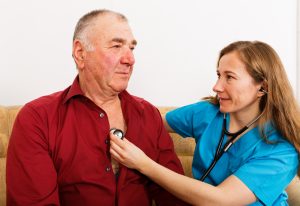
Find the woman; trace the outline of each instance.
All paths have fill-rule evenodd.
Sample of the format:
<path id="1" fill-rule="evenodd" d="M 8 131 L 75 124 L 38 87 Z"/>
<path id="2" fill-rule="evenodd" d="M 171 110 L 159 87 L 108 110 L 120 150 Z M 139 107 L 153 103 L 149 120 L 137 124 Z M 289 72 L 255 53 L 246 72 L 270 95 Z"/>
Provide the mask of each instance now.
<path id="1" fill-rule="evenodd" d="M 180 175 L 165 168 L 150 159 L 138 148 L 125 138 L 123 141 L 111 135 L 111 147 L 110 152 L 115 159 L 128 167 L 136 169 L 150 178 L 170 192 L 187 202 L 194 205 L 287 205 L 287 196 L 284 190 L 296 174 L 299 162 L 298 155 L 300 148 L 300 113 L 290 85 L 282 64 L 276 52 L 268 45 L 262 42 L 239 41 L 231 44 L 224 48 L 220 53 L 217 66 L 217 73 L 218 79 L 213 89 L 217 96 L 206 98 L 200 102 L 177 109 L 168 113 L 165 118 L 165 126 L 170 131 L 174 131 L 185 137 L 195 137 L 196 147 L 193 162 L 193 175 L 195 179 Z"/>

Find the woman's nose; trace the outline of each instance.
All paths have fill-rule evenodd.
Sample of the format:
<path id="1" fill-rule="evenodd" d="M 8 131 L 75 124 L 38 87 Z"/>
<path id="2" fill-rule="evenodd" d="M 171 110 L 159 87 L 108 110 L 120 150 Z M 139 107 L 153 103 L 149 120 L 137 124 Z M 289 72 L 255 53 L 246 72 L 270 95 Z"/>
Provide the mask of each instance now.
<path id="1" fill-rule="evenodd" d="M 221 79 L 218 79 L 214 86 L 213 85 L 213 90 L 215 93 L 222 92 L 224 89 Z"/>

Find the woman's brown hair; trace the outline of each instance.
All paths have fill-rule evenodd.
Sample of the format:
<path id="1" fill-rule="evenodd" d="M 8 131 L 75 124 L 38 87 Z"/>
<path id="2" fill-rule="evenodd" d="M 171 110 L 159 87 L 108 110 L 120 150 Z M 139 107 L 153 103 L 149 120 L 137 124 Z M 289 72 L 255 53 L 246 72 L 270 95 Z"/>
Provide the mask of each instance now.
<path id="1" fill-rule="evenodd" d="M 282 63 L 277 53 L 272 47 L 265 43 L 258 41 L 238 41 L 230 44 L 221 50 L 219 56 L 217 66 L 222 56 L 232 52 L 237 52 L 241 60 L 246 66 L 247 71 L 253 78 L 256 83 L 261 83 L 263 88 L 267 92 L 261 97 L 260 104 L 260 111 L 263 112 L 258 124 L 263 137 L 267 142 L 268 136 L 264 130 L 263 125 L 267 122 L 271 122 L 274 126 L 296 149 L 300 154 L 300 113 L 298 105 L 293 93 L 293 91 Z M 203 98 L 215 104 L 219 104 L 217 97 L 209 97 L 207 98 Z M 300 177 L 300 170 L 298 170 L 298 174 Z"/>

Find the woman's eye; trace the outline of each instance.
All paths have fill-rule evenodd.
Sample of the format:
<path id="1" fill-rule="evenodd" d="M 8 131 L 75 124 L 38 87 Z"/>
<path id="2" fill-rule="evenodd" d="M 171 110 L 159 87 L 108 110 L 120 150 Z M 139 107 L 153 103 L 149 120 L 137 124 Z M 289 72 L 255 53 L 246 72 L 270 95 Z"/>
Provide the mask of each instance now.
<path id="1" fill-rule="evenodd" d="M 233 79 L 233 77 L 229 75 L 227 75 L 227 80 L 229 80 Z"/>

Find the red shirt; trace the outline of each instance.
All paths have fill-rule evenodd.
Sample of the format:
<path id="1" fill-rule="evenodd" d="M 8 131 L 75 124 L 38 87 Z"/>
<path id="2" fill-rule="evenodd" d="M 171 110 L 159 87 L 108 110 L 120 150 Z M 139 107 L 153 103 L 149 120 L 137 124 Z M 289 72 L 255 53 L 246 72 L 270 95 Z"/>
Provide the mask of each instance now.
<path id="1" fill-rule="evenodd" d="M 115 205 L 124 206 L 150 206 L 152 197 L 160 205 L 179 205 L 184 204 L 135 170 L 129 169 L 121 165 L 118 178 L 114 175 L 111 165 L 109 149 L 109 123 L 105 112 L 82 94 L 77 77 L 72 85 L 64 91 L 55 93 L 51 95 L 42 97 L 25 105 L 16 118 L 8 149 L 7 164 L 7 205 L 50 205 L 79 206 L 111 206 Z M 127 126 L 126 137 L 140 148 L 150 157 L 159 163 L 183 175 L 183 170 L 179 160 L 174 152 L 173 143 L 163 125 L 159 111 L 145 100 L 134 97 L 125 91 L 119 94 L 123 113 Z"/>

